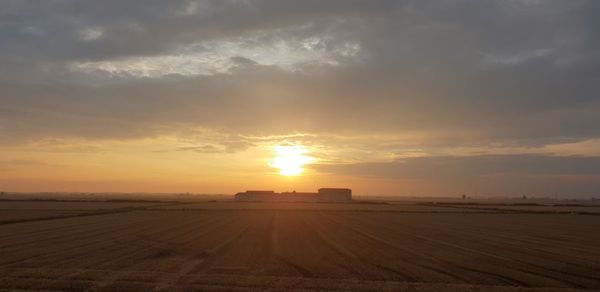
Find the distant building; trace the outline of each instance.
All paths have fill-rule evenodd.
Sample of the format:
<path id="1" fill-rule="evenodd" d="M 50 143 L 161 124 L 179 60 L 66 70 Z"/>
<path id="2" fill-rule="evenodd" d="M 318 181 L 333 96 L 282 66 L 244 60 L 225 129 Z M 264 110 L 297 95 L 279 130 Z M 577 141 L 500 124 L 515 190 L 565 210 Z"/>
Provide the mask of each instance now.
<path id="1" fill-rule="evenodd" d="M 234 197 L 236 201 L 251 201 L 255 202 L 259 201 L 268 202 L 347 202 L 352 200 L 352 194 L 351 189 L 343 188 L 320 188 L 317 193 L 305 192 L 288 192 L 276 193 L 272 191 L 251 190 L 244 192 L 237 193 Z"/>

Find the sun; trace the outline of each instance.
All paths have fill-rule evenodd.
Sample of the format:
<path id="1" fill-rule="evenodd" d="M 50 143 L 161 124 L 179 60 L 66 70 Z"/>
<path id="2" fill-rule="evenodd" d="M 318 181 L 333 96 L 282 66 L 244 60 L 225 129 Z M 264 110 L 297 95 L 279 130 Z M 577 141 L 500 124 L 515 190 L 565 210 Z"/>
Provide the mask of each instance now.
<path id="1" fill-rule="evenodd" d="M 291 146 L 275 146 L 276 157 L 273 160 L 270 165 L 275 168 L 279 169 L 280 174 L 284 176 L 297 176 L 301 174 L 304 170 L 304 165 L 311 163 L 314 159 L 306 154 L 310 153 L 307 148 L 303 146 L 299 145 L 295 145 Z"/>

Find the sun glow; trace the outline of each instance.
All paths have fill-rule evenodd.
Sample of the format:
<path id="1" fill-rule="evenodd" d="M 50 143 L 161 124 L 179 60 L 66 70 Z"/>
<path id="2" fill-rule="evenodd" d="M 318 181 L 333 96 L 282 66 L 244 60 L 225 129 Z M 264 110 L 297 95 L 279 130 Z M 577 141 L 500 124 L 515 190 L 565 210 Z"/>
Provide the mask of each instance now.
<path id="1" fill-rule="evenodd" d="M 275 151 L 277 155 L 273 160 L 270 165 L 275 168 L 279 169 L 280 174 L 286 176 L 296 176 L 301 174 L 304 170 L 304 165 L 310 163 L 314 160 L 312 157 L 305 155 L 309 153 L 308 149 L 306 147 L 298 145 L 292 146 L 275 146 Z"/>

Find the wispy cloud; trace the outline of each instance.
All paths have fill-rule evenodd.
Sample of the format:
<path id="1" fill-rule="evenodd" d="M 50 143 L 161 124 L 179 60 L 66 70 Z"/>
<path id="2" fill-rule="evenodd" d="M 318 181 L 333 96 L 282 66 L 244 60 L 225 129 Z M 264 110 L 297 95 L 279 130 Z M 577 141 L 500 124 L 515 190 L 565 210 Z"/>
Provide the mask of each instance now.
<path id="1" fill-rule="evenodd" d="M 339 64 L 340 58 L 349 58 L 354 57 L 359 53 L 360 45 L 356 43 L 331 44 L 327 41 L 327 37 L 311 37 L 306 39 L 294 40 L 279 39 L 273 40 L 254 38 L 240 38 L 236 40 L 211 41 L 196 43 L 179 49 L 168 54 L 152 56 L 139 56 L 103 61 L 96 61 L 74 62 L 69 65 L 71 70 L 87 73 L 107 74 L 113 77 L 151 77 L 155 78 L 168 75 L 194 76 L 199 75 L 229 74 L 236 68 L 247 65 L 274 66 L 287 70 L 296 71 L 305 66 L 326 65 L 334 66 Z M 86 31 L 86 39 L 98 38 L 102 35 L 98 30 Z"/>

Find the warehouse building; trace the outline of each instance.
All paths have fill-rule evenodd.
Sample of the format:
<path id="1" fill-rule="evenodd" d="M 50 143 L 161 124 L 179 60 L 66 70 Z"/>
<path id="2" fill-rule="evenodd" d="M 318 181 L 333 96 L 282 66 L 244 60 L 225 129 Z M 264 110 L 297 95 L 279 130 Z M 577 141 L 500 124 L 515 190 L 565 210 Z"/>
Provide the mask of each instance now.
<path id="1" fill-rule="evenodd" d="M 352 190 L 345 188 L 320 188 L 317 193 L 305 192 L 288 192 L 276 193 L 273 191 L 263 191 L 251 190 L 244 192 L 237 193 L 234 197 L 236 201 L 269 202 L 348 202 L 352 200 Z"/>

